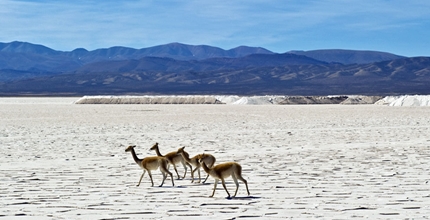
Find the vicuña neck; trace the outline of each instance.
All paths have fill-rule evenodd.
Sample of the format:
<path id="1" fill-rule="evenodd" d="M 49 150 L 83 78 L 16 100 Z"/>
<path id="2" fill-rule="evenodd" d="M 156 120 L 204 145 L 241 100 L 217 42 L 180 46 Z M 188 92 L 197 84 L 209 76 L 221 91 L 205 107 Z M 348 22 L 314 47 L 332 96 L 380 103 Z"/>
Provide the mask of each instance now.
<path id="1" fill-rule="evenodd" d="M 155 148 L 155 149 L 157 156 L 164 157 L 160 152 L 158 147 Z"/>
<path id="2" fill-rule="evenodd" d="M 140 164 L 142 160 L 143 159 L 139 159 L 136 154 L 134 149 L 131 149 L 131 153 L 134 160 L 137 164 Z"/>
<path id="3" fill-rule="evenodd" d="M 202 161 L 201 165 L 205 171 L 205 172 L 209 174 L 211 170 L 211 169 L 207 167 L 207 165 L 203 162 Z"/>
<path id="4" fill-rule="evenodd" d="M 185 161 L 189 163 L 191 163 L 191 159 L 190 159 L 188 154 L 184 152 L 181 153 L 181 154 Z"/>

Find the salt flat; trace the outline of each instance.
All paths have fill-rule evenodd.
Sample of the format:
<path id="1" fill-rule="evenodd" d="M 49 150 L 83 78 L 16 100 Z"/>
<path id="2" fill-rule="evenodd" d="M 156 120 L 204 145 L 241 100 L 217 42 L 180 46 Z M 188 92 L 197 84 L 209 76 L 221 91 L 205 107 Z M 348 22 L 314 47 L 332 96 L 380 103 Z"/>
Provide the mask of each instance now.
<path id="1" fill-rule="evenodd" d="M 283 218 L 304 219 L 308 218 L 327 219 L 406 219 L 430 219 L 430 107 L 398 107 L 375 105 L 144 105 L 75 105 L 71 103 L 78 98 L 0 98 L 0 183 L 0 219 L 27 218 L 50 219 L 198 219 L 206 218 L 221 219 L 279 219 Z M 184 146 L 191 156 L 204 152 L 212 154 L 217 158 L 217 163 L 235 161 L 242 165 L 244 178 L 248 180 L 251 196 L 247 196 L 244 184 L 240 182 L 238 197 L 229 200 L 220 183 L 213 199 L 208 196 L 212 193 L 213 179 L 209 179 L 207 184 L 191 183 L 190 173 L 184 180 L 175 180 L 175 188 L 168 177 L 163 187 L 152 187 L 148 175 L 144 176 L 140 188 L 136 186 L 142 171 L 135 163 L 129 153 L 124 151 L 127 145 L 135 144 L 139 158 L 155 154 L 148 150 L 155 142 L 159 143 L 161 153 L 166 153 Z M 153 174 L 155 186 L 160 184 L 162 176 L 157 170 Z M 230 193 L 234 193 L 235 187 L 231 178 L 226 182 Z M 178 172 L 183 175 L 184 169 L 178 165 Z"/>

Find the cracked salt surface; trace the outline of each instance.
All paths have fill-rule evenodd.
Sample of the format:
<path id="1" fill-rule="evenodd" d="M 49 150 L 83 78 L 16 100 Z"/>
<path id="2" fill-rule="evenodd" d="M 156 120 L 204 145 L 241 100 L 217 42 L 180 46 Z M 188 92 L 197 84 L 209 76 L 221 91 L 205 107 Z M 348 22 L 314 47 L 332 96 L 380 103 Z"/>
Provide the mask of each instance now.
<path id="1" fill-rule="evenodd" d="M 246 105 L 73 105 L 74 98 L 0 98 L 0 152 L 3 156 L 0 162 L 0 219 L 28 217 L 42 219 L 152 219 L 202 218 L 231 219 L 235 218 L 254 219 L 308 218 L 329 219 L 381 219 L 430 218 L 429 166 L 430 152 L 430 109 L 423 107 L 394 108 L 377 105 L 361 105 L 357 106 L 331 105 L 306 106 Z M 247 179 L 251 196 L 247 196 L 244 184 L 240 182 L 237 198 L 228 199 L 220 183 L 214 197 L 210 199 L 214 180 L 210 177 L 207 184 L 191 183 L 190 174 L 183 180 L 175 180 L 175 186 L 150 187 L 150 181 L 146 173 L 139 188 L 135 187 L 142 171 L 134 162 L 129 153 L 123 152 L 126 145 L 137 144 L 136 151 L 140 158 L 155 154 L 148 150 L 155 142 L 159 143 L 161 153 L 167 153 L 185 145 L 190 156 L 205 152 L 212 154 L 217 158 L 217 163 L 235 161 L 243 166 L 243 177 Z M 236 189 L 232 178 L 225 180 L 231 194 Z M 158 170 L 153 173 L 155 186 L 160 182 L 162 177 Z M 183 167 L 178 165 L 178 173 L 183 174 Z"/>

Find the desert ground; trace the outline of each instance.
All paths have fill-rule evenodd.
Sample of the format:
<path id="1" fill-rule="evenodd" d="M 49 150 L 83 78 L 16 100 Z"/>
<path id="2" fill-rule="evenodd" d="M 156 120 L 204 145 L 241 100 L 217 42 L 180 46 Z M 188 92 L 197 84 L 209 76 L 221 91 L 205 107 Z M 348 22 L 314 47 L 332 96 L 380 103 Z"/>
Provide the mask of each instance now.
<path id="1" fill-rule="evenodd" d="M 0 98 L 0 219 L 207 219 L 378 219 L 430 219 L 430 107 L 399 107 L 376 105 L 145 105 L 131 104 L 116 105 L 96 104 L 80 105 L 72 103 L 79 98 Z M 175 183 L 173 188 L 169 176 L 162 187 L 158 187 L 162 179 L 160 171 L 153 171 L 154 187 L 146 173 L 140 186 L 136 187 L 142 171 L 125 148 L 130 145 L 136 145 L 135 149 L 139 158 L 156 155 L 148 149 L 157 141 L 163 155 L 184 146 L 191 156 L 201 153 L 208 153 L 216 156 L 217 164 L 230 161 L 239 162 L 243 168 L 243 176 L 248 182 L 251 195 L 247 195 L 245 185 L 239 181 L 239 189 L 236 197 L 229 199 L 220 182 L 214 195 L 211 199 L 214 179 L 210 177 L 207 183 L 192 183 L 189 169 L 185 179 L 178 180 L 171 166 Z M 229 192 L 234 195 L 235 185 L 230 177 L 226 182 Z M 179 173 L 184 174 L 184 167 L 178 166 Z M 207 175 L 202 170 L 202 178 Z"/>

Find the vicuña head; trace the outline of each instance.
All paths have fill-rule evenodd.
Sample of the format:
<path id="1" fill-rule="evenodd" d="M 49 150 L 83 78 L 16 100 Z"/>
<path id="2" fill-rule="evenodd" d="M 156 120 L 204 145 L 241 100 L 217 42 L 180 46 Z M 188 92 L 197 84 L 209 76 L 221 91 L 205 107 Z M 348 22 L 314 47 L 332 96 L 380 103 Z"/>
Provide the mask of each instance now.
<path id="1" fill-rule="evenodd" d="M 149 149 L 152 150 L 158 149 L 158 142 L 157 142 Z"/>
<path id="2" fill-rule="evenodd" d="M 136 154 L 134 149 L 137 145 L 131 145 L 131 146 L 126 147 L 125 152 L 131 152 L 132 156 L 134 160 L 143 170 L 143 172 L 137 185 L 138 186 L 139 186 L 144 175 L 147 170 L 148 174 L 151 180 L 152 186 L 154 185 L 152 176 L 151 171 L 152 170 L 156 170 L 159 168 L 162 173 L 163 177 L 163 180 L 160 186 L 160 187 L 163 186 L 164 182 L 167 177 L 169 174 L 172 180 L 172 185 L 174 186 L 173 176 L 171 172 L 168 171 L 168 161 L 163 157 L 153 156 L 142 159 L 138 158 Z"/>
<path id="3" fill-rule="evenodd" d="M 125 150 L 125 152 L 129 152 L 133 150 L 136 146 L 137 145 L 130 145 L 132 146 L 128 146 Z"/>
<path id="4" fill-rule="evenodd" d="M 238 181 L 236 180 L 238 179 L 245 183 L 248 195 L 250 195 L 250 193 L 248 187 L 247 182 L 242 176 L 242 168 L 238 163 L 234 162 L 230 162 L 219 164 L 211 168 L 210 168 L 204 163 L 202 159 L 200 159 L 199 162 L 205 171 L 206 172 L 215 179 L 213 192 L 211 196 L 209 197 L 213 197 L 217 186 L 218 181 L 221 180 L 223 186 L 228 195 L 228 198 L 230 198 L 230 194 L 227 189 L 225 185 L 225 178 L 232 177 L 236 185 L 236 189 L 235 193 L 233 197 L 235 197 L 238 191 L 239 185 Z"/>

